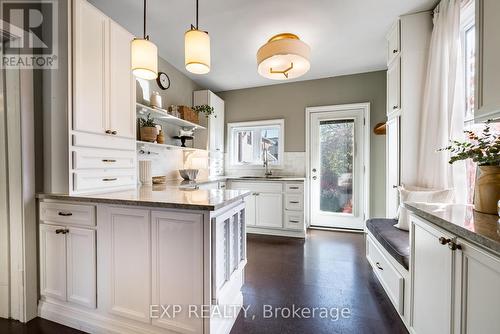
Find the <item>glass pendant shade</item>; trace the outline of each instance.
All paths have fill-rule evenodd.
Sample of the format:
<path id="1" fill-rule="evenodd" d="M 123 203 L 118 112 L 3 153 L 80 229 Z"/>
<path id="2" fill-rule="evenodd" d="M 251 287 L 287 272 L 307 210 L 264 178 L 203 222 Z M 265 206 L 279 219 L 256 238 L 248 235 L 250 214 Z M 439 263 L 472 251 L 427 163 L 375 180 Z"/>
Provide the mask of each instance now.
<path id="1" fill-rule="evenodd" d="M 185 64 L 186 70 L 192 73 L 197 74 L 207 74 L 210 70 L 210 38 L 207 32 L 195 29 L 189 29 L 185 34 Z"/>
<path id="2" fill-rule="evenodd" d="M 264 77 L 275 80 L 285 80 L 300 77 L 310 70 L 310 47 L 302 41 L 295 34 L 285 33 L 274 36 L 257 51 L 258 73 Z"/>
<path id="3" fill-rule="evenodd" d="M 131 44 L 131 48 L 132 58 L 131 56 L 132 72 L 136 77 L 148 80 L 152 80 L 157 78 L 158 68 L 158 55 L 157 46 L 153 43 L 147 39 L 135 38 Z"/>

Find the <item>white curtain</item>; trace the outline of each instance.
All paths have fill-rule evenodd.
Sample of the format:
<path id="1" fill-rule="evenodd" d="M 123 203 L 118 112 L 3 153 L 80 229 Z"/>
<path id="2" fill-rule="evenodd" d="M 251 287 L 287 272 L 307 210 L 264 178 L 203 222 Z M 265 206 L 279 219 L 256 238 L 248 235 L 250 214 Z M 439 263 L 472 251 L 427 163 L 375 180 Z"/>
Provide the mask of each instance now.
<path id="1" fill-rule="evenodd" d="M 442 0 L 434 12 L 434 25 L 430 45 L 427 73 L 424 91 L 422 115 L 420 126 L 419 166 L 417 178 L 420 186 L 439 189 L 446 189 L 453 188 L 455 192 L 455 201 L 459 203 L 465 203 L 466 185 L 465 164 L 460 161 L 450 166 L 448 152 L 438 152 L 437 150 L 448 145 L 451 139 L 459 140 L 463 138 L 464 116 L 465 106 L 464 79 L 462 63 L 460 36 L 460 18 L 461 0 Z"/>

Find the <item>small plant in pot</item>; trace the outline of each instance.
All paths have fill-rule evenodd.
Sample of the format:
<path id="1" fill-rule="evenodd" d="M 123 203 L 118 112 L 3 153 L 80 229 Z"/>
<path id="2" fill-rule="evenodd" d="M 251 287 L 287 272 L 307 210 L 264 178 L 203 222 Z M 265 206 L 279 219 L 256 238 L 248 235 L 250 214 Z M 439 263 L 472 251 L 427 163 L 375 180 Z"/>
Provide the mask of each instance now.
<path id="1" fill-rule="evenodd" d="M 156 124 L 150 114 L 147 114 L 146 118 L 141 118 L 139 119 L 140 127 L 140 136 L 142 141 L 155 142 L 157 138 L 158 132 L 158 128 L 157 130 Z"/>
<path id="2" fill-rule="evenodd" d="M 217 117 L 214 111 L 214 108 L 210 106 L 205 104 L 205 105 L 194 106 L 192 109 L 199 115 L 200 114 L 204 114 L 206 118 L 208 118 L 212 115 L 215 119 Z"/>
<path id="3" fill-rule="evenodd" d="M 451 141 L 450 145 L 440 150 L 441 151 L 446 150 L 451 152 L 450 164 L 460 160 L 472 159 L 478 166 L 479 171 L 474 190 L 474 200 L 475 210 L 484 213 L 493 214 L 497 213 L 497 204 L 500 199 L 500 134 L 491 131 L 490 125 L 486 125 L 482 132 L 478 133 L 471 131 L 464 131 L 469 140 L 464 142 L 455 141 Z"/>

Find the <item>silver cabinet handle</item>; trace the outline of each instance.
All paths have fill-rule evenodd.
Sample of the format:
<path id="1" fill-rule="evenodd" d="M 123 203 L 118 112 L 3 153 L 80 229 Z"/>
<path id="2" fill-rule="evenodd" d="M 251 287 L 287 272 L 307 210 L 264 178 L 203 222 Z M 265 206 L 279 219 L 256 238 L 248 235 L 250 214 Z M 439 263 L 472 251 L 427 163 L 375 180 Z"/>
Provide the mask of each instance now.
<path id="1" fill-rule="evenodd" d="M 294 204 L 298 204 L 301 202 L 297 201 L 289 201 L 289 203 Z"/>
<path id="2" fill-rule="evenodd" d="M 107 182 L 111 181 L 115 181 L 118 179 L 116 178 L 103 178 L 102 181 L 106 181 Z"/>
<path id="3" fill-rule="evenodd" d="M 300 221 L 296 220 L 289 220 L 290 223 L 300 223 Z"/>
<path id="4" fill-rule="evenodd" d="M 298 187 L 289 187 L 289 189 L 299 190 L 298 189 L 300 188 Z"/>
<path id="5" fill-rule="evenodd" d="M 376 265 L 379 270 L 384 270 L 381 266 L 379 262 L 377 262 Z"/>

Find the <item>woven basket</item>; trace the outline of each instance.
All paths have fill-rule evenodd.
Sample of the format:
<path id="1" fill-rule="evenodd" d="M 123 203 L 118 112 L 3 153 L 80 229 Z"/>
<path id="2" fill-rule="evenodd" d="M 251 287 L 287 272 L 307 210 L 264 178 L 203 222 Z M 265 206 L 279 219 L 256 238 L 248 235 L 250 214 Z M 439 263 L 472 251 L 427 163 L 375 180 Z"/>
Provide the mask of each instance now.
<path id="1" fill-rule="evenodd" d="M 179 110 L 180 116 L 181 118 L 190 122 L 198 124 L 199 122 L 199 118 L 197 113 L 190 108 L 186 106 L 179 106 Z"/>

